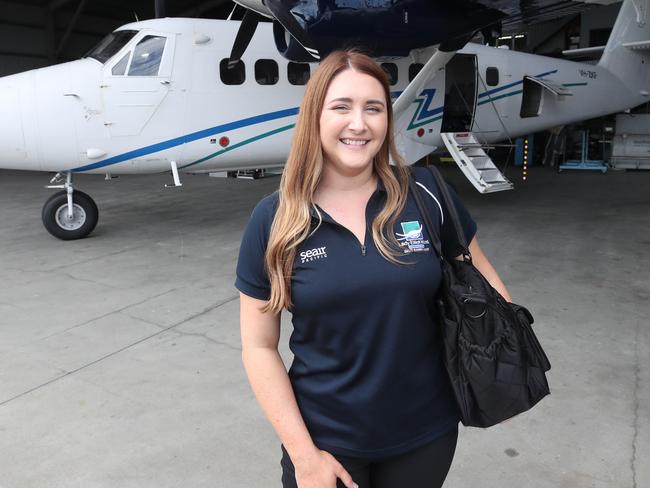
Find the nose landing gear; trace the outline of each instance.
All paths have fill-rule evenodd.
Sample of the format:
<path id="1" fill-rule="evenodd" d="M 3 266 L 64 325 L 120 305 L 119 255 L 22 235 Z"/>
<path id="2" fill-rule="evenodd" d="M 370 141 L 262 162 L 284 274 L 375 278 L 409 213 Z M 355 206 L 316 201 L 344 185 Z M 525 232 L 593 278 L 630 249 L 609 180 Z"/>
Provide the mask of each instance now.
<path id="1" fill-rule="evenodd" d="M 46 188 L 62 188 L 63 190 L 52 195 L 45 203 L 42 210 L 42 221 L 47 231 L 52 235 L 63 240 L 71 240 L 83 238 L 92 232 L 98 222 L 98 208 L 90 196 L 73 188 L 72 181 L 72 173 L 67 172 L 65 183 L 50 185 Z M 51 183 L 57 183 L 61 181 L 61 173 L 52 178 Z"/>

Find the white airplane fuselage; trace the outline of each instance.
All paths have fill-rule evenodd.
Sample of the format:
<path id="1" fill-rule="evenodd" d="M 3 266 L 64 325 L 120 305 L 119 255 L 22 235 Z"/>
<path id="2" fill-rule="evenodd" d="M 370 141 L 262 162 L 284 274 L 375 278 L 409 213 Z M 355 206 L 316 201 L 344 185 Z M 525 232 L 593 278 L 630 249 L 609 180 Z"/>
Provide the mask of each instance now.
<path id="1" fill-rule="evenodd" d="M 225 85 L 220 75 L 220 62 L 228 57 L 239 25 L 236 21 L 170 18 L 138 22 L 120 28 L 139 32 L 105 63 L 89 58 L 0 78 L 0 167 L 23 170 L 123 174 L 164 172 L 174 160 L 180 171 L 201 172 L 281 166 L 286 159 L 304 86 L 288 83 L 287 62 L 275 51 L 270 24 L 260 24 L 243 58 L 246 74 L 243 84 Z M 630 84 L 603 67 L 481 46 L 470 43 L 458 53 L 476 56 L 476 90 L 470 103 L 474 112 L 471 129 L 489 143 L 623 110 L 648 100 L 637 79 Z M 407 138 L 434 150 L 443 147 L 440 135 L 445 99 L 445 71 L 434 77 L 412 105 Z M 146 36 L 165 37 L 166 43 L 156 76 L 115 75 L 118 62 Z M 544 89 L 537 116 L 521 117 L 522 91 L 526 75 L 546 80 L 571 92 L 561 96 Z M 433 48 L 393 61 L 398 67 L 398 82 L 390 89 L 398 94 L 408 85 L 409 67 L 415 61 L 424 62 Z M 276 84 L 266 85 L 256 82 L 255 62 L 262 59 L 276 61 L 280 77 Z M 492 87 L 485 83 L 487 67 L 498 68 L 498 83 Z"/>

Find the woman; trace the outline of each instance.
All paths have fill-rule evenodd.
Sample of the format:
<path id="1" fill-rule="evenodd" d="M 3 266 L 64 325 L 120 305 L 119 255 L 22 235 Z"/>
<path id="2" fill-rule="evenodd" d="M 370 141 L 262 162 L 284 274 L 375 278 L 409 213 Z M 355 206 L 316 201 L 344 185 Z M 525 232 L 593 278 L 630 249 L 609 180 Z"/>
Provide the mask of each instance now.
<path id="1" fill-rule="evenodd" d="M 340 51 L 327 56 L 308 83 L 296 125 L 294 140 L 278 191 L 262 200 L 256 207 L 244 234 L 237 269 L 236 285 L 241 293 L 242 358 L 253 392 L 282 442 L 282 482 L 284 487 L 313 488 L 355 487 L 368 488 L 432 488 L 442 486 L 455 451 L 459 417 L 441 360 L 441 341 L 434 318 L 433 301 L 441 280 L 440 265 L 420 224 L 422 220 L 408 190 L 409 171 L 401 165 L 395 149 L 389 85 L 383 70 L 369 57 L 354 51 Z M 427 170 L 414 168 L 414 178 L 426 188 L 432 220 L 437 223 L 445 254 L 454 257 L 461 254 L 453 228 L 445 216 L 434 180 Z M 472 219 L 454 193 L 475 265 L 509 301 L 507 290 L 479 248 Z M 280 331 L 280 312 L 284 307 L 292 313 L 293 331 L 290 342 L 294 360 L 288 375 L 277 349 Z M 391 156 L 397 165 L 388 165 Z"/>

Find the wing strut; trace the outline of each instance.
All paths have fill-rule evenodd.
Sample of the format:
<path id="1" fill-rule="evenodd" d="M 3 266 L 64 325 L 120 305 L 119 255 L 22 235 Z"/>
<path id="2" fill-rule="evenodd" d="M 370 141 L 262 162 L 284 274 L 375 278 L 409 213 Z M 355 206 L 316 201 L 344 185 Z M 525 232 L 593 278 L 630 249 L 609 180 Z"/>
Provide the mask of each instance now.
<path id="1" fill-rule="evenodd" d="M 423 143 L 408 135 L 407 131 L 412 113 L 411 109 L 415 100 L 426 86 L 439 72 L 455 54 L 457 51 L 444 51 L 436 49 L 421 70 L 396 100 L 393 104 L 395 141 L 398 151 L 406 164 L 412 164 L 437 149 L 437 147 Z"/>
<path id="2" fill-rule="evenodd" d="M 398 121 L 403 113 L 411 104 L 430 80 L 434 78 L 438 73 L 456 53 L 456 51 L 447 52 L 436 49 L 435 51 L 420 71 L 393 104 L 393 108 L 394 120 Z"/>

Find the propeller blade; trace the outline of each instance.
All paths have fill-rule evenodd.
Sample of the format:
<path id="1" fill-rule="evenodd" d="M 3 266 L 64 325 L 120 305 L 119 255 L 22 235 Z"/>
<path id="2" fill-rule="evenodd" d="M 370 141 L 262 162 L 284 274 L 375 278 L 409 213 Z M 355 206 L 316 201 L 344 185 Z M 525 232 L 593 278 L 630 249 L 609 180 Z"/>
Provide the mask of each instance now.
<path id="1" fill-rule="evenodd" d="M 239 29 L 235 39 L 229 59 L 228 66 L 231 67 L 235 66 L 241 58 L 249 44 L 254 34 L 261 16 L 252 10 L 247 10 L 245 13 Z"/>
<path id="2" fill-rule="evenodd" d="M 320 53 L 303 28 L 291 13 L 291 12 L 284 8 L 282 1 L 276 0 L 266 0 L 264 5 L 269 9 L 276 19 L 299 44 L 316 60 L 320 60 Z"/>

